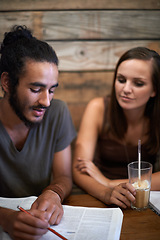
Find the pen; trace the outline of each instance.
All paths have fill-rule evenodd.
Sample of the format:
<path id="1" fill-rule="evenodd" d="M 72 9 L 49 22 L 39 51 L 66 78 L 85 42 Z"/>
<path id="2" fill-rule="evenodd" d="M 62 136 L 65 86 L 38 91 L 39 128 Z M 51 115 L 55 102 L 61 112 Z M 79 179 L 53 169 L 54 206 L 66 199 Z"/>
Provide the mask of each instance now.
<path id="1" fill-rule="evenodd" d="M 59 237 L 64 240 L 69 240 L 57 232 L 53 229 L 48 227 L 47 229 Z M 23 208 L 19 206 L 16 207 L 21 211 L 26 213 L 32 216 L 30 213 Z"/>

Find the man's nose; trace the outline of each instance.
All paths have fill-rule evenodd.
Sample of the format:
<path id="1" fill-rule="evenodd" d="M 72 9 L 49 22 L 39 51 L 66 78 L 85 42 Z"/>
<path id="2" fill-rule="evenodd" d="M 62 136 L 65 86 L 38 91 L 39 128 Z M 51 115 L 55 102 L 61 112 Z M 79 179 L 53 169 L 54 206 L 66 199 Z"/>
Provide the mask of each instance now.
<path id="1" fill-rule="evenodd" d="M 42 92 L 40 96 L 39 103 L 40 104 L 43 106 L 48 107 L 50 106 L 50 99 L 51 101 L 50 96 L 48 91 L 43 91 L 45 92 Z"/>

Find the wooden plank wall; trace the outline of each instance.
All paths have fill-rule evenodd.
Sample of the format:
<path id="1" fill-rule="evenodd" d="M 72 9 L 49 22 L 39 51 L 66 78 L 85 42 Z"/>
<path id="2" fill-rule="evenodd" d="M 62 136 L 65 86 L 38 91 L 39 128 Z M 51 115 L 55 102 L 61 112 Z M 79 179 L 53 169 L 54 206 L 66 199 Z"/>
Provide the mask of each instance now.
<path id="1" fill-rule="evenodd" d="M 9 30 L 11 26 L 15 24 L 19 25 L 23 24 L 29 27 L 37 37 L 48 42 L 56 51 L 60 61 L 59 69 L 60 71 L 60 78 L 59 76 L 60 85 L 56 92 L 55 97 L 64 100 L 68 104 L 76 129 L 78 130 L 82 114 L 86 105 L 90 99 L 99 96 L 103 96 L 109 93 L 111 88 L 115 65 L 118 59 L 124 52 L 130 48 L 138 46 L 145 46 L 155 50 L 160 54 L 160 0 L 66 0 L 0 0 L 0 42 L 3 38 L 3 33 Z"/>

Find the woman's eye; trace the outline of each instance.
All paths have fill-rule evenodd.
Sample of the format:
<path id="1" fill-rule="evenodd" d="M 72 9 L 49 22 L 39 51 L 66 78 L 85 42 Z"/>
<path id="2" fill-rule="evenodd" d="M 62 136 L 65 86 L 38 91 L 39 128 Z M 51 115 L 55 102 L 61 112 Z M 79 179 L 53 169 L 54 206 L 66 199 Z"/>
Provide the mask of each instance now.
<path id="1" fill-rule="evenodd" d="M 117 77 L 117 80 L 121 83 L 125 83 L 127 81 L 125 79 L 121 77 Z"/>
<path id="2" fill-rule="evenodd" d="M 144 86 L 144 83 L 142 82 L 135 82 L 135 86 L 140 87 Z"/>

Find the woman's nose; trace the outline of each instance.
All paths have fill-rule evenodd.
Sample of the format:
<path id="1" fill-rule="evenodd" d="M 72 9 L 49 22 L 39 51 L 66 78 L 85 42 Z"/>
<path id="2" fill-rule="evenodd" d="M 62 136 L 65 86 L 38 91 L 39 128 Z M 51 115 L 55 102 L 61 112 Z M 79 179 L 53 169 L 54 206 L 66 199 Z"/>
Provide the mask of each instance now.
<path id="1" fill-rule="evenodd" d="M 128 82 L 126 82 L 123 88 L 123 90 L 125 93 L 129 93 L 132 92 L 132 87 L 130 83 Z"/>

